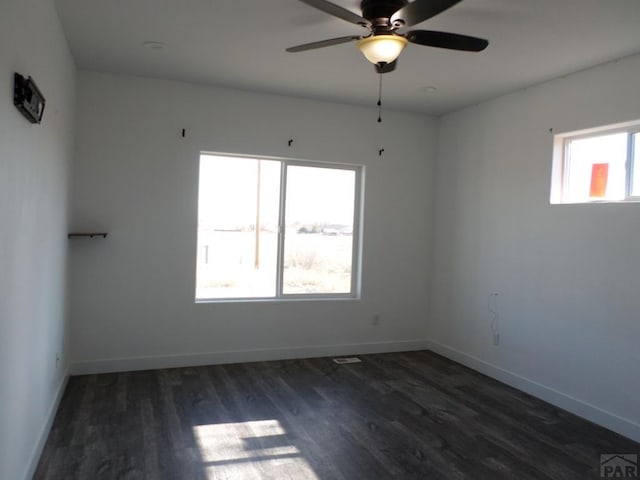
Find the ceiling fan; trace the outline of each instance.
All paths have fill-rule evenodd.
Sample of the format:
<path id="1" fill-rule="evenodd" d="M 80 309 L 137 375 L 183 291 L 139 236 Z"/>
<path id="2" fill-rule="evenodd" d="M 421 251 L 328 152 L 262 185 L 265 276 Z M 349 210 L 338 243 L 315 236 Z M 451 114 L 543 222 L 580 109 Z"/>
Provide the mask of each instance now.
<path id="1" fill-rule="evenodd" d="M 490 44 L 487 40 L 475 37 L 445 32 L 426 30 L 413 30 L 402 33 L 400 29 L 417 24 L 435 16 L 459 3 L 462 0 L 416 0 L 412 2 L 405 0 L 362 0 L 361 4 L 362 16 L 326 0 L 300 0 L 301 2 L 334 16 L 370 30 L 365 35 L 352 35 L 308 43 L 288 48 L 287 52 L 299 52 L 346 43 L 358 40 L 357 46 L 368 60 L 375 65 L 376 71 L 381 74 L 390 72 L 395 69 L 398 57 L 408 43 L 462 51 L 477 52 L 484 50 Z"/>

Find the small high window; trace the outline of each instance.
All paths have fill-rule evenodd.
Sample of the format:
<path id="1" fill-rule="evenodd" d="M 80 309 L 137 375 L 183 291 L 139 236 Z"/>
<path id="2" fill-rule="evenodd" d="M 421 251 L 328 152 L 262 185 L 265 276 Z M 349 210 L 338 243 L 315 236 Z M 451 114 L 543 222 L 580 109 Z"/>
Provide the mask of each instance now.
<path id="1" fill-rule="evenodd" d="M 551 199 L 551 203 L 631 202 L 640 201 L 640 122 L 636 122 L 598 128 L 585 131 L 555 135 L 554 158 Z"/>
<path id="2" fill-rule="evenodd" d="M 196 301 L 239 299 L 286 298 L 351 298 L 356 297 L 359 289 L 360 207 L 362 167 L 298 161 L 201 154 L 200 161 L 198 220 L 198 249 L 196 291 Z"/>

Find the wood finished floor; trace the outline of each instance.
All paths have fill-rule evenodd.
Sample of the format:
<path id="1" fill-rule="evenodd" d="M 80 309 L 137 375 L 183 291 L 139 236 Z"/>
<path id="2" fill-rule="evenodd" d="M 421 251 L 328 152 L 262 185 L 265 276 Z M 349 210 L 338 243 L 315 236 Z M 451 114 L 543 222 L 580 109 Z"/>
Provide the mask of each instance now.
<path id="1" fill-rule="evenodd" d="M 364 363 L 338 366 L 326 358 L 161 370 L 71 377 L 34 477 L 38 479 L 178 479 L 369 480 L 396 479 L 545 480 L 599 478 L 600 453 L 640 453 L 640 445 L 428 351 L 360 356 Z"/>

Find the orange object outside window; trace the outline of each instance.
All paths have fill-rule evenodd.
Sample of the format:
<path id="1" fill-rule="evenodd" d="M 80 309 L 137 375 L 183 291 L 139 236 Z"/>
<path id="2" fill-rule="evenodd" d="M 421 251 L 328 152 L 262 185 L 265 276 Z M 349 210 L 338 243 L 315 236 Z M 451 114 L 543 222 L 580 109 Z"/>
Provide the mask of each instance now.
<path id="1" fill-rule="evenodd" d="M 592 169 L 590 189 L 590 197 L 600 198 L 604 198 L 606 195 L 608 177 L 609 163 L 598 163 L 592 165 Z"/>

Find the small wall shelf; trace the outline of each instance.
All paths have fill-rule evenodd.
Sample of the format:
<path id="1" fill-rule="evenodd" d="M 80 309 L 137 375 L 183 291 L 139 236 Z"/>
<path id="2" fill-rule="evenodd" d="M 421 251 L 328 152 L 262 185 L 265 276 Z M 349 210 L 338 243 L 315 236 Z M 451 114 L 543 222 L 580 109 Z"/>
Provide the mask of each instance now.
<path id="1" fill-rule="evenodd" d="M 69 233 L 68 236 L 69 239 L 78 238 L 90 238 L 99 237 L 106 238 L 108 234 L 109 233 L 99 232 L 89 232 L 87 233 L 83 232 L 81 233 Z"/>

